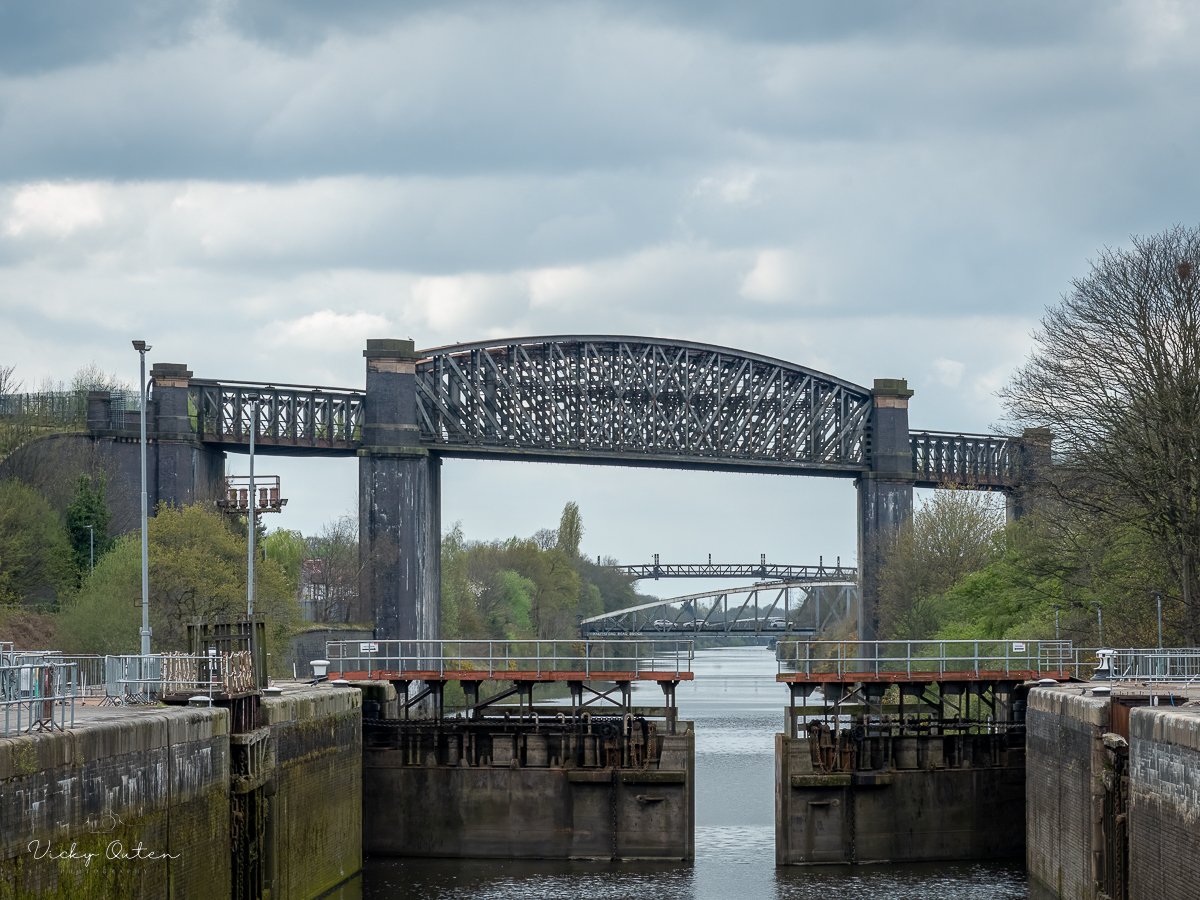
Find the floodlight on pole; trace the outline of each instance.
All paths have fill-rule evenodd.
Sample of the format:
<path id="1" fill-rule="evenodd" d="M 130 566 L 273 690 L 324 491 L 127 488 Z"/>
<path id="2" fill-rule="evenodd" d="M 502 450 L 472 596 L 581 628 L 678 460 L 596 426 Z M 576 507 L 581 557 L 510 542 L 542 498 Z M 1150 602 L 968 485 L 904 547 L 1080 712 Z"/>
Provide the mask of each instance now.
<path id="1" fill-rule="evenodd" d="M 1055 616 L 1055 641 L 1059 640 L 1059 617 L 1061 606 L 1058 604 L 1053 604 L 1052 608 L 1053 608 Z"/>
<path id="2" fill-rule="evenodd" d="M 94 572 L 94 527 L 91 523 L 85 526 L 89 531 L 89 544 L 90 566 L 90 572 Z"/>
<path id="3" fill-rule="evenodd" d="M 1158 643 L 1158 648 L 1163 649 L 1162 614 L 1162 593 L 1158 591 L 1150 591 L 1149 594 L 1156 598 L 1157 604 Z"/>
<path id="4" fill-rule="evenodd" d="M 141 655 L 146 656 L 150 655 L 151 629 L 149 623 L 148 536 L 147 461 L 147 441 L 146 437 L 147 399 L 145 353 L 152 348 L 143 340 L 135 340 L 131 343 L 140 356 L 140 405 L 141 485 L 140 505 L 141 513 L 142 598 Z"/>

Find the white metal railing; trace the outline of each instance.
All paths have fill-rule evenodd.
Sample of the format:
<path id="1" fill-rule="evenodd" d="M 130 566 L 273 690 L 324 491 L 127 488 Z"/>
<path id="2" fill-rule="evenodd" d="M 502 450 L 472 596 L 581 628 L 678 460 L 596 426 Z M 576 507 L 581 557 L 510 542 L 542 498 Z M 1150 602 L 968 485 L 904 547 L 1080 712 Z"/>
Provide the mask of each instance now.
<path id="1" fill-rule="evenodd" d="M 452 678 L 456 672 L 486 673 L 490 677 L 503 679 L 512 673 L 578 673 L 585 679 L 603 680 L 607 673 L 631 673 L 636 678 L 647 673 L 672 673 L 678 676 L 690 673 L 694 654 L 692 641 L 615 640 L 611 641 L 554 641 L 544 640 L 510 641 L 467 640 L 457 641 L 329 641 L 326 646 L 330 677 L 351 672 L 414 672 Z"/>
<path id="2" fill-rule="evenodd" d="M 201 655 L 178 653 L 154 654 L 149 656 L 131 655 L 105 657 L 105 704 L 120 705 L 154 702 L 157 698 L 171 694 L 229 694 L 250 692 L 254 687 L 252 656 L 248 650 L 229 653 L 212 653 Z"/>
<path id="3" fill-rule="evenodd" d="M 67 727 L 68 707 L 70 727 L 74 726 L 74 701 L 78 679 L 76 666 L 50 657 L 39 659 L 29 657 L 19 661 L 0 663 L 0 701 L 4 714 L 4 735 L 8 736 L 15 728 L 17 732 Z"/>
<path id="4" fill-rule="evenodd" d="M 1106 678 L 1112 681 L 1162 682 L 1191 682 L 1200 680 L 1200 648 L 1168 648 L 1158 649 L 1121 648 L 1095 650 L 1096 663 L 1093 674 L 1093 678 Z"/>
<path id="5" fill-rule="evenodd" d="M 1065 671 L 1073 661 L 1070 641 L 990 641 L 948 640 L 944 641 L 782 641 L 777 644 L 776 655 L 780 673 L 829 676 L 896 675 L 999 672 L 1004 674 Z"/>

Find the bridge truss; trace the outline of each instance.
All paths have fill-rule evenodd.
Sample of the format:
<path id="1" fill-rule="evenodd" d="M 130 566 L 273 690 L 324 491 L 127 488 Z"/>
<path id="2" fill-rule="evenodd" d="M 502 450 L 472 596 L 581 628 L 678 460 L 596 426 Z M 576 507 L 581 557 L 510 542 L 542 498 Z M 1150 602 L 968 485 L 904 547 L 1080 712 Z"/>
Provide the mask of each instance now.
<path id="1" fill-rule="evenodd" d="M 415 368 L 415 412 L 422 447 L 449 457 L 518 459 L 812 474 L 856 477 L 871 468 L 869 422 L 873 399 L 868 389 L 789 362 L 712 345 L 650 338 L 570 335 L 451 345 L 422 351 Z M 251 429 L 260 452 L 293 455 L 355 455 L 363 445 L 365 392 L 353 389 L 192 378 L 188 388 L 188 417 L 199 441 L 235 449 L 248 445 Z M 1011 437 L 923 431 L 910 433 L 913 481 L 918 488 L 952 485 L 1010 491 L 1017 483 L 1021 442 Z M 768 576 L 792 577 L 781 569 Z"/>
<path id="2" fill-rule="evenodd" d="M 864 429 L 872 399 L 869 390 L 784 361 L 709 345 L 647 338 L 575 335 L 516 339 L 449 346 L 426 351 L 417 367 L 418 422 L 423 445 L 457 455 L 519 454 L 528 458 L 584 459 L 639 464 L 713 468 L 782 467 L 814 472 L 855 474 L 864 468 Z"/>
<path id="3" fill-rule="evenodd" d="M 787 635 L 815 635 L 833 619 L 849 613 L 857 605 L 857 582 L 848 580 L 774 582 L 692 594 L 637 605 L 581 620 L 581 635 L 631 635 L 694 636 L 749 635 L 781 637 Z"/>
<path id="4" fill-rule="evenodd" d="M 707 563 L 672 564 L 660 562 L 658 554 L 654 554 L 654 562 L 647 564 L 616 565 L 609 567 L 623 575 L 637 579 L 682 578 L 756 578 L 766 581 L 788 582 L 855 581 L 858 575 L 857 567 L 843 566 L 839 562 L 833 566 L 825 566 L 822 562 L 815 566 L 766 563 L 765 555 L 758 563 L 746 564 L 713 563 L 710 557 Z"/>

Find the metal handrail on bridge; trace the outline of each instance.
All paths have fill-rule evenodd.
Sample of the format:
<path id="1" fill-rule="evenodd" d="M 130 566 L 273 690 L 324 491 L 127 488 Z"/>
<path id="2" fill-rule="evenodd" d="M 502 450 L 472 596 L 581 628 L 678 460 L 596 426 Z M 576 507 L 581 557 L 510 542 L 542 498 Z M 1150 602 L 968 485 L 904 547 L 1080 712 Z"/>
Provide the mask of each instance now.
<path id="1" fill-rule="evenodd" d="M 420 641 L 383 640 L 379 641 L 330 641 L 325 644 L 330 675 L 372 678 L 392 677 L 409 680 L 590 680 L 611 681 L 615 675 L 634 680 L 691 679 L 694 652 L 691 640 L 665 641 L 564 641 L 542 640 L 512 641 L 472 640 Z"/>
<path id="2" fill-rule="evenodd" d="M 1075 662 L 1070 641 L 929 640 L 925 641 L 782 641 L 777 644 L 778 680 L 851 681 L 876 680 L 882 681 L 933 680 L 946 676 L 981 678 L 998 674 L 1024 678 L 1034 675 L 1063 676 Z"/>

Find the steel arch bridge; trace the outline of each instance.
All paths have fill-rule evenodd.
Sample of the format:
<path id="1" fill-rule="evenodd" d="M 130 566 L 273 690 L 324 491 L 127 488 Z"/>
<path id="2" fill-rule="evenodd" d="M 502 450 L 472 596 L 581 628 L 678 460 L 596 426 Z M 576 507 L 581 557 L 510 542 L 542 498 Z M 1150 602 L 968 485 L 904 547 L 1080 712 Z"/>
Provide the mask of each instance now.
<path id="1" fill-rule="evenodd" d="M 871 402 L 870 390 L 782 360 L 693 342 L 614 336 L 554 336 L 455 345 L 424 351 L 416 366 L 417 412 L 422 445 L 458 456 L 503 454 L 523 458 L 602 461 L 676 467 L 723 468 L 787 468 L 824 474 L 857 474 L 864 465 L 864 429 Z"/>
<path id="2" fill-rule="evenodd" d="M 411 340 L 368 339 L 364 390 L 195 378 L 184 364 L 155 363 L 150 373 L 154 389 L 144 414 L 154 459 L 153 502 L 189 503 L 223 492 L 225 452 L 246 452 L 252 435 L 257 453 L 296 456 L 358 456 L 363 601 L 372 607 L 381 639 L 439 639 L 441 468 L 443 458 L 501 459 L 830 476 L 856 480 L 862 639 L 872 639 L 879 551 L 912 509 L 913 488 L 953 485 L 1008 492 L 1014 516 L 1024 508 L 1028 474 L 1051 464 L 1051 434 L 1031 430 L 1019 437 L 910 430 L 907 414 L 911 392 L 903 379 L 877 379 L 869 389 L 793 363 L 715 345 L 659 338 L 604 335 L 561 335 L 501 339 L 418 350 Z M 114 455 L 129 454 L 142 412 L 126 410 L 120 397 L 97 391 L 87 399 L 88 439 L 107 441 Z"/>
<path id="3" fill-rule="evenodd" d="M 854 478 L 870 468 L 879 443 L 871 428 L 873 390 L 791 363 L 714 345 L 640 337 L 566 335 L 509 339 L 453 345 L 414 352 L 414 430 L 419 446 L 445 457 L 514 459 L 702 469 L 785 472 Z M 365 436 L 367 392 L 352 389 L 224 380 L 191 379 L 187 388 L 191 429 L 202 443 L 243 451 L 248 445 L 253 397 L 257 397 L 256 449 L 263 454 L 352 456 L 374 443 Z M 984 489 L 1012 490 L 1019 476 L 1021 441 L 1006 436 L 924 431 L 906 435 L 912 484 L 921 488 L 957 484 Z"/>

